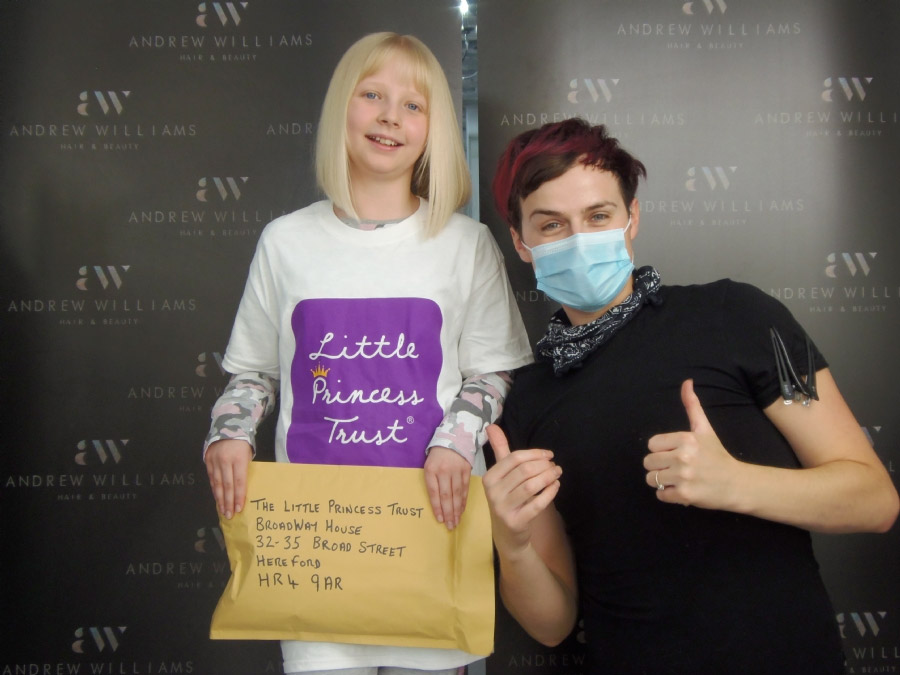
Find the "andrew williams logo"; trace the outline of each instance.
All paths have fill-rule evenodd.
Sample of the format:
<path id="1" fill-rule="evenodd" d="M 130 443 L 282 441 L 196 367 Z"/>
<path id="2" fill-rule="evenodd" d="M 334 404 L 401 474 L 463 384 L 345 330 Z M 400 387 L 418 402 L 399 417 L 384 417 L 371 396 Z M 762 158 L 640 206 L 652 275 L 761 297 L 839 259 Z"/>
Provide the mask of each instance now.
<path id="1" fill-rule="evenodd" d="M 194 544 L 194 549 L 199 553 L 204 554 L 212 552 L 216 552 L 220 553 L 225 551 L 226 547 L 223 533 L 219 527 L 201 527 L 197 532 L 197 539 Z M 206 547 L 212 547 L 211 551 Z"/>
<path id="2" fill-rule="evenodd" d="M 76 282 L 76 289 L 83 291 L 95 290 L 98 283 L 103 290 L 110 288 L 117 290 L 122 288 L 124 274 L 130 269 L 130 265 L 121 265 L 119 266 L 112 265 L 108 266 L 82 266 L 79 270 L 80 277 Z"/>
<path id="3" fill-rule="evenodd" d="M 229 375 L 223 366 L 224 356 L 218 352 L 205 352 L 198 355 L 198 361 L 199 365 L 195 368 L 195 373 L 200 377 L 206 377 L 210 375 L 209 370 L 213 362 L 216 366 L 220 375 Z"/>
<path id="4" fill-rule="evenodd" d="M 718 166 L 710 167 L 705 166 L 701 167 L 690 167 L 687 172 L 688 178 L 685 184 L 688 191 L 695 192 L 705 187 L 713 191 L 718 189 L 727 190 L 731 187 L 731 183 L 730 176 L 733 176 L 737 170 L 737 166 L 724 167 Z"/>
<path id="5" fill-rule="evenodd" d="M 77 107 L 78 114 L 85 117 L 91 116 L 93 110 L 99 109 L 104 116 L 108 116 L 113 112 L 117 115 L 121 115 L 124 110 L 124 102 L 132 92 L 128 91 L 82 91 L 79 97 L 80 103 Z"/>
<path id="6" fill-rule="evenodd" d="M 582 84 L 586 90 L 594 103 L 600 102 L 601 97 L 608 103 L 612 101 L 613 95 L 612 88 L 619 84 L 620 79 L 616 78 L 607 80 L 599 78 L 593 79 L 585 78 L 581 79 L 575 78 L 570 81 L 570 91 L 568 95 L 568 99 L 571 104 L 579 104 L 578 96 L 582 93 Z"/>
<path id="7" fill-rule="evenodd" d="M 887 615 L 887 611 L 879 611 L 877 612 L 861 612 L 863 613 L 852 612 L 845 615 L 845 613 L 839 613 L 836 618 L 840 628 L 840 633 L 842 638 L 847 638 L 846 631 L 848 624 L 852 625 L 859 636 L 864 637 L 871 632 L 872 637 L 877 637 L 881 629 L 877 620 L 884 620 Z"/>
<path id="8" fill-rule="evenodd" d="M 94 652 L 100 653 L 117 651 L 120 645 L 119 639 L 127 629 L 126 625 L 116 627 L 80 627 L 75 630 L 74 635 L 77 639 L 72 645 L 72 651 L 79 654 Z"/>
<path id="9" fill-rule="evenodd" d="M 824 271 L 828 277 L 836 279 L 848 272 L 851 277 L 861 276 L 866 277 L 871 273 L 871 268 L 869 262 L 874 260 L 877 256 L 877 252 L 867 252 L 869 253 L 857 252 L 852 253 L 845 252 L 841 253 L 832 253 L 828 255 L 826 259 L 829 264 Z"/>
<path id="10" fill-rule="evenodd" d="M 75 456 L 75 463 L 84 466 L 94 465 L 98 462 L 104 465 L 108 463 L 118 464 L 122 460 L 125 447 L 128 443 L 130 439 L 111 439 L 103 440 L 96 439 L 92 440 L 82 440 L 76 445 L 79 451 Z"/>
<path id="11" fill-rule="evenodd" d="M 248 182 L 249 176 L 237 177 L 213 177 L 209 178 L 205 177 L 200 178 L 198 182 L 199 189 L 196 193 L 197 200 L 205 203 L 209 200 L 208 193 L 210 189 L 208 186 L 210 181 L 215 189 L 214 195 L 217 193 L 223 202 L 232 197 L 235 201 L 240 200 L 242 193 L 240 187 Z"/>
<path id="12" fill-rule="evenodd" d="M 838 100 L 850 102 L 856 99 L 864 101 L 867 94 L 866 87 L 873 82 L 874 77 L 841 77 L 833 78 L 829 77 L 824 80 L 824 89 L 821 96 L 824 101 L 829 102 L 834 102 L 836 94 Z"/>
<path id="13" fill-rule="evenodd" d="M 683 13 L 687 15 L 695 15 L 695 6 L 700 5 L 704 8 L 709 15 L 717 12 L 723 14 L 727 11 L 727 6 L 724 0 L 702 0 L 702 2 L 695 2 L 693 1 L 684 3 L 682 7 Z"/>
<path id="14" fill-rule="evenodd" d="M 239 8 L 242 11 L 247 9 L 249 2 L 204 2 L 199 4 L 198 9 L 199 14 L 196 18 L 196 24 L 202 28 L 208 28 L 209 13 L 208 8 L 212 9 L 213 15 L 223 27 L 228 26 L 230 22 L 236 26 L 240 25 L 242 17 Z"/>

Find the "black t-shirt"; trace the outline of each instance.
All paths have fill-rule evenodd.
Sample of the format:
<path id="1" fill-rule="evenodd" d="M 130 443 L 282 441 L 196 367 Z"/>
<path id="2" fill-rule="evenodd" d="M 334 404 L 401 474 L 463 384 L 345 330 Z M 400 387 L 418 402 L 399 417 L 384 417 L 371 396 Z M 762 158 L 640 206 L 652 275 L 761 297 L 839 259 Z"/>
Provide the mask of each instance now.
<path id="1" fill-rule="evenodd" d="M 558 378 L 546 362 L 519 370 L 502 417 L 512 448 L 551 448 L 564 471 L 556 504 L 565 521 L 575 551 L 590 666 L 587 673 L 630 674 L 843 673 L 843 655 L 833 610 L 820 578 L 808 531 L 748 516 L 663 503 L 646 483 L 643 461 L 651 435 L 689 429 L 679 390 L 688 377 L 723 445 L 741 461 L 783 467 L 800 466 L 789 445 L 761 410 L 779 398 L 779 386 L 769 328 L 775 326 L 786 344 L 797 371 L 807 373 L 806 335 L 784 306 L 752 286 L 725 280 L 708 285 L 661 288 L 661 305 L 647 305 L 606 344 L 589 356 L 582 367 Z M 814 349 L 816 370 L 826 367 L 823 357 Z"/>

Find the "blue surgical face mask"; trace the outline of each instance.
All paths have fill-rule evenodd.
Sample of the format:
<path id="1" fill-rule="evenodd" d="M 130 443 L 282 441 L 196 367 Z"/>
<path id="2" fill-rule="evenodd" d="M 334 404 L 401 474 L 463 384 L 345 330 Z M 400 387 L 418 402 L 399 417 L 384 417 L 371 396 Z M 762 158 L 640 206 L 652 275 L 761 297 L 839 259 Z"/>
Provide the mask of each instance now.
<path id="1" fill-rule="evenodd" d="M 537 282 L 537 288 L 562 305 L 586 312 L 594 312 L 610 304 L 625 286 L 634 268 L 625 243 L 625 234 L 631 223 L 630 215 L 626 228 L 574 234 L 564 239 L 539 245 L 533 248 L 525 247 L 532 254 Z"/>

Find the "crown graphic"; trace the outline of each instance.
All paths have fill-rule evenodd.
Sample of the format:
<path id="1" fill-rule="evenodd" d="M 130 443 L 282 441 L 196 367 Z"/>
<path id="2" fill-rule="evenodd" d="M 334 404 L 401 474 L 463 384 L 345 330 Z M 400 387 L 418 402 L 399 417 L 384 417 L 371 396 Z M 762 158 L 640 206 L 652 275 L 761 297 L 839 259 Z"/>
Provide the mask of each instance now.
<path id="1" fill-rule="evenodd" d="M 311 372 L 314 377 L 327 377 L 328 373 L 329 373 L 330 369 L 323 368 L 321 364 L 317 364 L 315 369 L 312 369 Z"/>

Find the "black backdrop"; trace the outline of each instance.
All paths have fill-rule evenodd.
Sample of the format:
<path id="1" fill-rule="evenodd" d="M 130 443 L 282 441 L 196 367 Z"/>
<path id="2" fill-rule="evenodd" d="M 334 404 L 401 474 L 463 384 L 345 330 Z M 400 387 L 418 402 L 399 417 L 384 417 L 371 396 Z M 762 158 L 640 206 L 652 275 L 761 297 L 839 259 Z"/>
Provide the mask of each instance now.
<path id="1" fill-rule="evenodd" d="M 0 0 L 2 103 L 0 107 L 0 327 L 3 439 L 0 478 L 2 538 L 0 673 L 280 673 L 280 653 L 273 643 L 208 641 L 208 619 L 227 578 L 227 561 L 199 452 L 211 404 L 226 381 L 220 362 L 253 247 L 266 221 L 315 200 L 310 151 L 327 79 L 341 53 L 360 35 L 380 29 L 415 33 L 435 50 L 460 98 L 460 18 L 452 2 L 440 0 L 252 0 L 248 2 Z M 480 152 L 481 213 L 506 251 L 511 278 L 531 335 L 538 335 L 553 305 L 534 290 L 531 274 L 515 257 L 486 190 L 498 154 L 509 137 L 544 121 L 577 114 L 607 124 L 649 167 L 650 179 L 639 195 L 643 214 L 637 263 L 656 265 L 670 284 L 729 277 L 757 284 L 789 305 L 828 357 L 842 390 L 890 471 L 898 461 L 897 395 L 900 274 L 896 220 L 900 106 L 897 83 L 899 9 L 887 0 L 767 0 L 481 0 L 478 7 L 478 127 L 470 114 L 467 130 Z M 853 672 L 893 672 L 900 668 L 897 529 L 884 536 L 816 537 L 817 552 L 837 610 Z M 470 670 L 491 673 L 581 673 L 578 634 L 557 650 L 539 649 L 501 613 L 494 657 Z"/>

